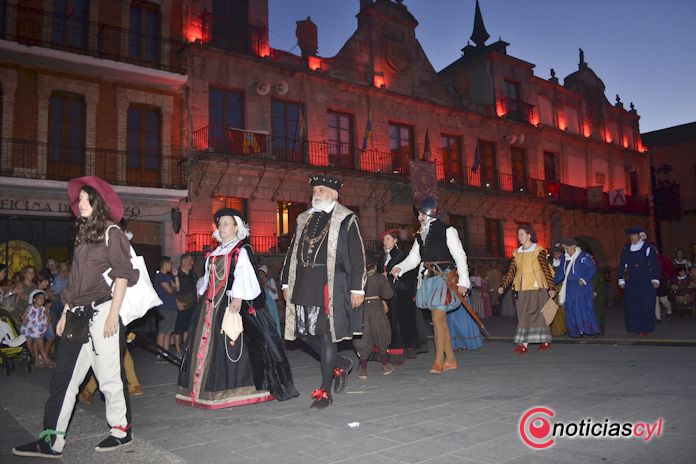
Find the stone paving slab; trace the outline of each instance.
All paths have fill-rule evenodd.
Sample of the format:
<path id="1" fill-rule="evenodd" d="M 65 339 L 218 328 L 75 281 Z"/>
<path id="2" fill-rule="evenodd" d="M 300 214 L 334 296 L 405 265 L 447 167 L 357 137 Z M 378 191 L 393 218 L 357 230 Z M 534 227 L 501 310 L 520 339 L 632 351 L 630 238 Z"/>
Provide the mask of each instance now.
<path id="1" fill-rule="evenodd" d="M 92 449 L 108 432 L 104 417 L 104 405 L 96 395 L 91 407 L 78 406 L 69 434 L 63 462 L 70 463 L 228 463 L 448 463 L 619 463 L 638 462 L 691 463 L 696 452 L 696 440 L 692 440 L 696 419 L 693 400 L 696 396 L 696 350 L 682 347 L 590 345 L 559 344 L 543 354 L 533 350 L 523 357 L 513 353 L 511 343 L 487 343 L 480 351 L 458 353 L 459 369 L 440 375 L 428 374 L 432 354 L 422 355 L 397 368 L 391 376 L 382 376 L 380 365 L 371 362 L 367 381 L 351 375 L 346 394 L 335 395 L 334 404 L 322 412 L 309 410 L 309 394 L 319 379 L 319 363 L 300 349 L 288 350 L 300 398 L 216 411 L 199 410 L 178 405 L 173 401 L 177 369 L 169 364 L 156 364 L 151 354 L 137 349 L 133 354 L 145 394 L 133 400 L 135 442 L 129 448 L 105 455 L 97 455 Z M 656 441 L 558 439 L 554 447 L 537 452 L 523 445 L 517 433 L 520 416 L 527 408 L 542 405 L 553 407 L 558 420 L 603 419 L 652 421 L 664 417 L 664 436 Z M 0 379 L 0 463 L 33 462 L 8 455 L 12 446 L 29 440 L 40 429 L 50 370 L 36 370 L 31 374 L 19 371 Z M 359 427 L 349 428 L 350 422 L 359 422 Z"/>

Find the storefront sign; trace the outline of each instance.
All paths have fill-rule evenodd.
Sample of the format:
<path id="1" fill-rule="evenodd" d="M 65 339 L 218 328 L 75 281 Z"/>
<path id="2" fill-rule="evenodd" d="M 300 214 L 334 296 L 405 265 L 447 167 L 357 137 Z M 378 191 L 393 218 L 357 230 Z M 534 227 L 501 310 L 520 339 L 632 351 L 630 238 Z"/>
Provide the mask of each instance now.
<path id="1" fill-rule="evenodd" d="M 69 204 L 67 202 L 44 200 L 5 199 L 0 199 L 0 210 L 5 211 L 43 212 L 46 213 L 59 213 L 70 214 Z M 137 206 L 124 206 L 125 213 L 124 216 L 129 219 L 140 216 L 142 210 Z"/>

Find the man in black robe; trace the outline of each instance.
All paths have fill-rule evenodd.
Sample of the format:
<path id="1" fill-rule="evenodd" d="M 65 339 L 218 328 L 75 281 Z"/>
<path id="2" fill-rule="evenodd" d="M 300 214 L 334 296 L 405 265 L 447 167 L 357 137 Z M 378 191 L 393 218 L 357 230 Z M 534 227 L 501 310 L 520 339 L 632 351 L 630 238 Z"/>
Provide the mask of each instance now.
<path id="1" fill-rule="evenodd" d="M 342 182 L 338 178 L 322 175 L 314 175 L 309 180 L 313 190 L 312 199 L 312 208 L 298 216 L 296 231 L 285 259 L 281 278 L 284 295 L 287 303 L 285 337 L 289 341 L 298 337 L 321 358 L 322 386 L 312 392 L 312 408 L 322 409 L 332 403 L 331 387 L 333 383 L 335 393 L 345 390 L 347 377 L 352 369 L 352 360 L 338 355 L 336 344 L 340 341 L 352 339 L 354 333 L 360 333 L 363 318 L 358 309 L 363 303 L 366 278 L 364 247 L 356 215 L 337 201 Z"/>

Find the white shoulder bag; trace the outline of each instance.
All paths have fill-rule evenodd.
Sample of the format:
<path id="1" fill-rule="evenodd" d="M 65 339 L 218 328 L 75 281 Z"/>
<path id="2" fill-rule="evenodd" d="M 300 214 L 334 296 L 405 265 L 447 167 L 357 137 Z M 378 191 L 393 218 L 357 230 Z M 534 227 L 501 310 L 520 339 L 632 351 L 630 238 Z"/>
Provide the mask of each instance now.
<path id="1" fill-rule="evenodd" d="M 162 301 L 158 296 L 153 286 L 143 257 L 136 254 L 132 246 L 130 246 L 131 261 L 133 268 L 139 271 L 139 278 L 135 285 L 127 287 L 126 292 L 120 310 L 119 314 L 125 327 L 131 322 L 142 317 L 153 307 L 162 305 Z M 112 287 L 113 281 L 108 275 L 112 268 L 108 268 L 103 274 L 104 279 L 109 286 Z M 105 241 L 108 248 L 108 236 L 109 230 L 113 227 L 120 229 L 117 225 L 110 225 L 105 232 Z"/>

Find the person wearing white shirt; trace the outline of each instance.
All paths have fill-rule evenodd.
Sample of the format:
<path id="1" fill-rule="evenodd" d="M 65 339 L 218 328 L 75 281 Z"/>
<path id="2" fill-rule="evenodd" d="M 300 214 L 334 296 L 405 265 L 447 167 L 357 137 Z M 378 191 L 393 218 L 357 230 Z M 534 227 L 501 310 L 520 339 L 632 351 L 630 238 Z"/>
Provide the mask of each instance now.
<path id="1" fill-rule="evenodd" d="M 215 213 L 214 220 L 217 229 L 213 235 L 221 244 L 206 259 L 205 274 L 197 284 L 197 292 L 204 300 L 193 317 L 186 349 L 180 373 L 176 397 L 177 403 L 206 409 L 217 409 L 256 403 L 276 399 L 282 401 L 298 396 L 284 348 L 273 319 L 266 307 L 265 296 L 258 279 L 254 255 L 246 239 L 249 235 L 249 228 L 244 222 L 242 212 L 229 208 L 222 208 Z M 233 321 L 237 313 L 241 318 L 244 331 L 230 334 L 224 321 L 226 317 Z"/>
<path id="2" fill-rule="evenodd" d="M 460 294 L 465 295 L 471 286 L 466 255 L 456 229 L 440 221 L 437 217 L 439 211 L 437 200 L 433 197 L 427 197 L 420 202 L 418 219 L 421 227 L 408 256 L 391 270 L 391 274 L 399 278 L 405 273 L 418 267 L 419 277 L 417 297 L 429 291 L 422 283 L 428 278 L 428 289 L 434 281 L 433 289 L 437 295 L 444 295 L 448 293 L 445 280 L 430 274 L 426 266 L 436 266 L 444 271 L 456 267 L 458 279 L 457 286 Z M 448 322 L 446 301 L 437 301 L 427 298 L 433 304 L 423 309 L 431 309 L 434 332 L 435 358 L 430 373 L 438 374 L 458 367 L 452 344 L 452 335 Z M 481 346 L 481 337 L 479 329 L 469 315 L 462 312 L 458 316 L 465 316 L 461 324 L 473 342 L 468 348 L 475 349 Z M 457 313 L 464 311 L 461 307 L 453 312 Z"/>

